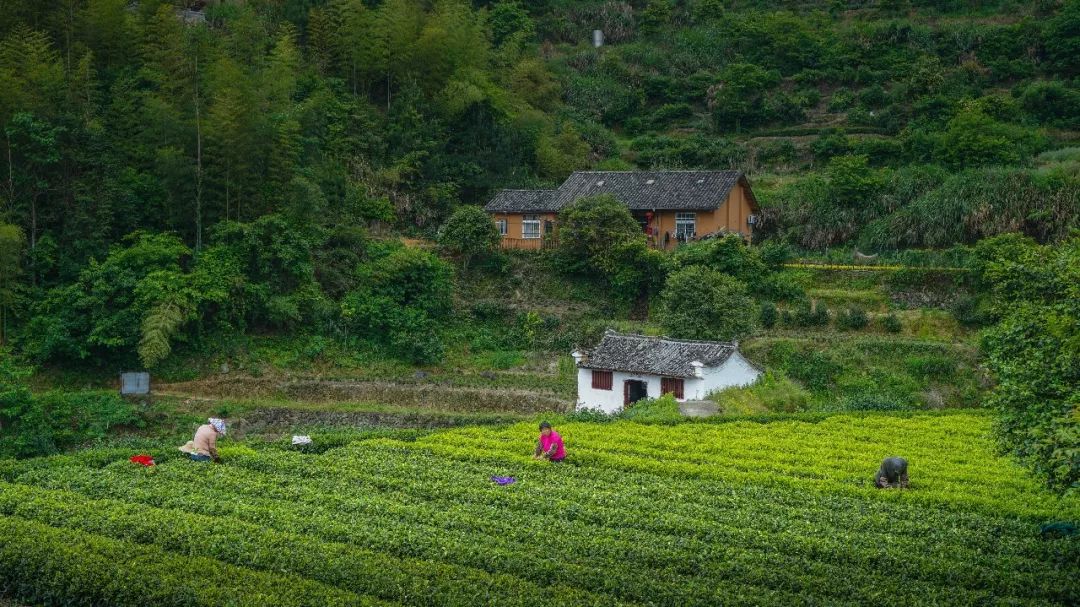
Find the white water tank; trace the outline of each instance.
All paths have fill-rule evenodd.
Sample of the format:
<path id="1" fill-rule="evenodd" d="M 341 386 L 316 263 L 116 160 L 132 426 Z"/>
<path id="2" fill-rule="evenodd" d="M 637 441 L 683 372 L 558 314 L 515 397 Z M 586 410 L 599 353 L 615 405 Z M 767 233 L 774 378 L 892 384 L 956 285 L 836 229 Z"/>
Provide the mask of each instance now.
<path id="1" fill-rule="evenodd" d="M 602 30 L 597 29 L 592 31 L 592 38 L 593 46 L 597 48 L 603 46 L 604 42 L 604 35 Z"/>

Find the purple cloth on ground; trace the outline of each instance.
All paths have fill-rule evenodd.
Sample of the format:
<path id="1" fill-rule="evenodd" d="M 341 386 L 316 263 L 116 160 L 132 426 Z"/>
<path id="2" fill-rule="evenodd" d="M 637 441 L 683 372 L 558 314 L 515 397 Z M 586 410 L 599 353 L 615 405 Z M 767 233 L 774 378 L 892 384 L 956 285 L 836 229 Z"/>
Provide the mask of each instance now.
<path id="1" fill-rule="evenodd" d="M 512 477 L 496 476 L 492 476 L 491 479 L 492 481 L 501 486 L 511 484 L 515 482 L 515 479 Z"/>

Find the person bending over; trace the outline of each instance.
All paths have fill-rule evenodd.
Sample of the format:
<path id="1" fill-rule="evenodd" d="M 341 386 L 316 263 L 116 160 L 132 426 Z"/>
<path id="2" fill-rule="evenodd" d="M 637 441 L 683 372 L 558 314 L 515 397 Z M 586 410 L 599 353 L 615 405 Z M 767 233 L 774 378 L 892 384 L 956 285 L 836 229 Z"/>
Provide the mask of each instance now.
<path id="1" fill-rule="evenodd" d="M 908 464 L 906 459 L 899 457 L 890 457 L 883 460 L 879 469 L 875 476 L 875 484 L 877 488 L 907 488 L 909 484 L 907 468 Z"/>
<path id="2" fill-rule="evenodd" d="M 546 459 L 554 463 L 562 462 L 566 455 L 563 441 L 560 435 L 552 429 L 551 424 L 545 421 L 540 424 L 540 434 L 534 454 L 534 459 Z"/>
<path id="3" fill-rule="evenodd" d="M 219 457 L 216 445 L 217 437 L 226 435 L 226 425 L 224 420 L 217 418 L 210 418 L 207 424 L 202 425 L 196 430 L 193 440 L 180 447 L 181 451 L 188 454 L 193 461 L 200 462 L 218 461 Z"/>

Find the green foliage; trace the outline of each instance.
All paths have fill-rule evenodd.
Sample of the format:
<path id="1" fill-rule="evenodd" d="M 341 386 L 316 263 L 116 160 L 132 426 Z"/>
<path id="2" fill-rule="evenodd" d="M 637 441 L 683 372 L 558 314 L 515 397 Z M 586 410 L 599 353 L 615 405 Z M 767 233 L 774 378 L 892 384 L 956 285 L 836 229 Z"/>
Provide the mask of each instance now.
<path id="1" fill-rule="evenodd" d="M 520 43 L 529 43 L 535 34 L 535 25 L 533 20 L 525 9 L 519 3 L 512 0 L 501 0 L 492 6 L 488 18 L 490 25 L 493 43 L 497 46 L 503 46 L 509 42 Z"/>
<path id="2" fill-rule="evenodd" d="M 1061 11 L 1048 23 L 1043 40 L 1046 45 L 1047 51 L 1056 68 L 1062 71 L 1065 75 L 1075 77 L 1080 74 L 1080 17 L 1080 4 L 1073 0 L 1066 0 L 1063 4 Z"/>
<path id="3" fill-rule="evenodd" d="M 955 361 L 945 356 L 933 355 L 925 355 L 921 356 L 913 356 L 906 358 L 905 363 L 912 375 L 923 378 L 938 379 L 944 379 L 949 377 L 956 369 L 956 365 Z"/>
<path id="4" fill-rule="evenodd" d="M 464 269 L 467 269 L 471 261 L 477 258 L 490 255 L 497 251 L 501 237 L 490 215 L 481 208 L 474 206 L 464 206 L 457 209 L 439 230 L 438 241 L 440 248 L 448 254 L 461 257 Z"/>
<path id="5" fill-rule="evenodd" d="M 84 359 L 92 355 L 120 351 L 133 352 L 139 340 L 143 320 L 152 307 L 161 301 L 162 289 L 176 289 L 176 279 L 182 274 L 181 263 L 191 252 L 176 236 L 164 234 L 135 233 L 126 239 L 123 246 L 114 246 L 102 263 L 93 262 L 79 274 L 78 281 L 68 286 L 53 288 L 36 307 L 34 316 L 21 337 L 23 348 L 39 360 L 71 358 Z"/>
<path id="6" fill-rule="evenodd" d="M 31 393 L 26 383 L 32 369 L 18 365 L 7 351 L 0 351 L 0 457 L 28 457 L 52 454 L 95 439 L 102 439 L 114 426 L 138 424 L 140 420 L 132 404 L 122 399 L 114 393 L 83 392 L 79 393 L 53 392 L 37 395 Z"/>
<path id="7" fill-rule="evenodd" d="M 936 160 L 954 168 L 964 168 L 987 165 L 1011 165 L 1020 163 L 1022 159 L 1033 156 L 1046 146 L 1041 135 L 1028 129 L 998 122 L 974 105 L 969 105 L 956 114 L 947 124 L 945 129 L 935 141 L 934 154 Z"/>
<path id="8" fill-rule="evenodd" d="M 341 302 L 341 314 L 346 323 L 363 337 L 386 346 L 396 355 L 406 360 L 420 364 L 435 363 L 442 357 L 443 348 L 439 323 L 449 315 L 451 305 L 452 271 L 448 265 L 430 253 L 419 249 L 399 246 L 383 252 L 369 263 L 359 267 L 358 288 L 349 293 Z"/>
<path id="9" fill-rule="evenodd" d="M 853 414 L 731 422 L 723 418 L 668 425 L 551 420 L 566 440 L 569 461 L 560 467 L 531 460 L 537 422 L 404 434 L 361 432 L 354 436 L 313 436 L 338 448 L 301 453 L 279 444 L 243 446 L 218 466 L 193 466 L 168 445 L 151 471 L 127 463 L 131 449 L 100 448 L 68 456 L 0 463 L 0 575 L 23 602 L 77 603 L 91 598 L 116 606 L 197 602 L 212 605 L 327 605 L 543 603 L 554 586 L 569 604 L 655 603 L 689 605 L 738 603 L 753 591 L 753 604 L 788 605 L 800 599 L 868 603 L 883 592 L 900 603 L 976 602 L 988 593 L 1034 603 L 1061 603 L 1077 593 L 1070 543 L 1039 538 L 1034 521 L 1075 519 L 1078 502 L 1050 494 L 1007 458 L 993 454 L 986 414 Z M 921 453 L 912 463 L 910 493 L 877 491 L 869 483 L 883 453 Z M 655 575 L 657 562 L 702 562 L 701 570 Z M 882 533 L 904 538 L 889 545 L 890 570 L 880 568 Z M 737 558 L 748 575 L 733 582 L 723 565 Z M 789 554 L 789 567 L 774 567 L 761 552 Z M 563 566 L 552 567 L 534 557 L 537 552 L 562 555 Z M 486 481 L 492 472 L 519 479 L 505 488 Z M 999 483 L 985 483 L 985 468 L 995 469 Z M 191 529 L 214 529 L 213 542 Z M 723 537 L 721 554 L 706 549 Z M 1023 572 L 1008 566 L 1016 562 L 1030 563 Z M 931 469 L 917 466 L 923 459 L 938 463 Z"/>
<path id="10" fill-rule="evenodd" d="M 811 394 L 781 372 L 767 371 L 755 382 L 749 386 L 727 388 L 710 395 L 711 399 L 717 402 L 724 414 L 787 413 L 792 413 L 807 410 L 810 406 Z"/>
<path id="11" fill-rule="evenodd" d="M 26 243 L 25 237 L 20 227 L 9 224 L 0 224 L 0 347 L 6 346 L 10 310 L 19 300 L 19 285 L 18 280 L 22 272 L 22 257 Z"/>
<path id="12" fill-rule="evenodd" d="M 684 419 L 680 412 L 678 402 L 672 394 L 665 394 L 657 398 L 650 398 L 638 401 L 634 403 L 619 414 L 620 418 L 640 423 L 651 424 L 670 424 L 677 423 Z"/>
<path id="13" fill-rule="evenodd" d="M 776 325 L 778 318 L 778 312 L 775 304 L 771 302 L 763 302 L 760 308 L 759 317 L 759 324 L 766 329 L 771 329 Z"/>
<path id="14" fill-rule="evenodd" d="M 812 302 L 808 300 L 802 300 L 796 305 L 792 318 L 793 326 L 802 327 L 827 326 L 830 320 L 830 316 L 828 308 L 824 301 L 819 300 Z"/>
<path id="15" fill-rule="evenodd" d="M 664 254 L 648 247 L 641 229 L 625 205 L 610 195 L 580 198 L 560 212 L 559 247 L 557 253 L 559 265 L 564 272 L 604 278 L 616 300 L 631 301 L 645 288 L 663 275 Z"/>
<path id="16" fill-rule="evenodd" d="M 661 295 L 661 322 L 671 336 L 692 339 L 721 340 L 732 340 L 741 338 L 753 329 L 755 312 L 752 299 L 748 296 L 745 284 L 733 277 L 704 266 L 688 266 L 670 273 Z"/>
<path id="17" fill-rule="evenodd" d="M 539 174 L 543 177 L 561 181 L 575 170 L 585 168 L 587 164 L 587 155 L 591 149 L 571 125 L 565 124 L 557 134 L 543 136 L 537 141 L 536 160 Z"/>
<path id="18" fill-rule="evenodd" d="M 879 172 L 869 168 L 869 158 L 864 155 L 844 155 L 832 157 L 826 170 L 826 176 L 830 198 L 843 205 L 861 206 L 877 195 L 882 185 L 883 180 Z"/>
<path id="19" fill-rule="evenodd" d="M 836 315 L 836 324 L 838 328 L 850 330 L 857 330 L 865 328 L 869 323 L 869 319 L 865 311 L 860 308 L 848 308 Z"/>
<path id="20" fill-rule="evenodd" d="M 1074 237 L 1055 247 L 1040 246 L 1028 239 L 1013 235 L 986 240 L 977 247 L 979 281 L 985 285 L 990 300 L 989 309 L 998 322 L 984 333 L 982 344 L 997 381 L 988 402 L 998 413 L 996 428 L 1002 447 L 1022 458 L 1056 489 L 1074 492 L 1080 483 L 1080 326 L 1080 238 Z"/>
<path id="21" fill-rule="evenodd" d="M 881 326 L 886 332 L 895 334 L 898 333 L 902 330 L 902 324 L 899 318 L 893 313 L 889 314 L 878 318 Z"/>
<path id="22" fill-rule="evenodd" d="M 779 83 L 780 77 L 778 73 L 750 63 L 734 63 L 728 65 L 720 75 L 720 84 L 710 89 L 708 101 L 716 128 L 723 131 L 732 130 L 736 131 L 766 123 L 772 117 L 770 102 L 778 96 L 766 96 Z"/>

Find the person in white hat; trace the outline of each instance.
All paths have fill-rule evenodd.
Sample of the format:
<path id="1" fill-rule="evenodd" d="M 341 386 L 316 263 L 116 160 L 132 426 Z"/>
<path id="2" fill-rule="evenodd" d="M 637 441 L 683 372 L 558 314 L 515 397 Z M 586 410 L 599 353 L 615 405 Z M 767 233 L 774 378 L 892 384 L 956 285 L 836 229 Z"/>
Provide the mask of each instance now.
<path id="1" fill-rule="evenodd" d="M 218 418 L 210 418 L 207 424 L 201 425 L 196 431 L 193 439 L 178 449 L 190 456 L 193 461 L 200 462 L 218 461 L 219 457 L 216 446 L 218 436 L 225 436 L 227 428 L 225 421 Z"/>

